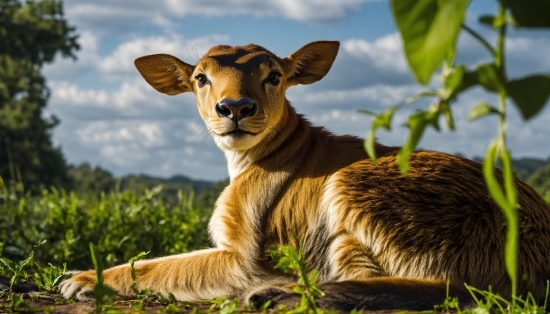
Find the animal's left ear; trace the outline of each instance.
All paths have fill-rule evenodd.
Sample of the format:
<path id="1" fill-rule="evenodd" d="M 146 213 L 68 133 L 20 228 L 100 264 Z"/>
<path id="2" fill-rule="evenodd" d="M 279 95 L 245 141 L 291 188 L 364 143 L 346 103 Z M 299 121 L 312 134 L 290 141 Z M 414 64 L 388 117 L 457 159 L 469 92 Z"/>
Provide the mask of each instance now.
<path id="1" fill-rule="evenodd" d="M 166 54 L 156 54 L 141 57 L 135 60 L 134 63 L 139 72 L 148 83 L 159 92 L 171 95 L 176 95 L 185 92 L 194 91 L 190 82 L 190 77 L 194 69 L 194 67 L 184 62 L 173 56 Z"/>
<path id="2" fill-rule="evenodd" d="M 284 59 L 286 66 L 286 71 L 289 75 L 287 82 L 289 86 L 300 84 L 310 84 L 320 80 L 328 73 L 336 57 L 340 45 L 338 41 L 316 41 L 305 45 L 289 56 Z"/>

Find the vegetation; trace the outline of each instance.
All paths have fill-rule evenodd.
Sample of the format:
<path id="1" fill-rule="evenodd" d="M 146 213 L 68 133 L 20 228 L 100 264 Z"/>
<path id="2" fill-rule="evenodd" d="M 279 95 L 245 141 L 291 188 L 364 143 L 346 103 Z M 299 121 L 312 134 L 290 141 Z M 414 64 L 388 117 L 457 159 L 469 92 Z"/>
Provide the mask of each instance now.
<path id="1" fill-rule="evenodd" d="M 0 238 L 2 256 L 15 261 L 22 260 L 32 251 L 35 244 L 43 237 L 48 242 L 34 253 L 34 260 L 41 265 L 61 265 L 65 262 L 69 269 L 90 269 L 92 260 L 88 248 L 90 242 L 95 244 L 98 255 L 103 257 L 102 263 L 108 266 L 123 263 L 144 250 L 151 250 L 151 256 L 160 256 L 179 253 L 210 246 L 205 230 L 213 206 L 200 208 L 195 205 L 193 194 L 180 192 L 176 203 L 172 204 L 166 202 L 160 197 L 161 187 L 145 191 L 141 194 L 131 191 L 104 193 L 98 196 L 88 195 L 79 196 L 75 193 L 57 189 L 45 190 L 40 197 L 19 196 L 0 183 Z"/>
<path id="2" fill-rule="evenodd" d="M 43 111 L 49 97 L 49 91 L 46 85 L 46 80 L 41 72 L 43 64 L 51 62 L 57 54 L 67 57 L 75 58 L 74 52 L 79 48 L 74 28 L 68 25 L 63 16 L 62 3 L 57 0 L 27 1 L 23 3 L 18 0 L 0 0 L 0 64 L 0 176 L 9 182 L 23 184 L 28 191 L 37 192 L 50 186 L 65 186 L 69 185 L 66 169 L 65 161 L 59 148 L 53 147 L 51 140 L 51 131 L 60 121 L 54 116 L 47 118 L 43 117 Z"/>

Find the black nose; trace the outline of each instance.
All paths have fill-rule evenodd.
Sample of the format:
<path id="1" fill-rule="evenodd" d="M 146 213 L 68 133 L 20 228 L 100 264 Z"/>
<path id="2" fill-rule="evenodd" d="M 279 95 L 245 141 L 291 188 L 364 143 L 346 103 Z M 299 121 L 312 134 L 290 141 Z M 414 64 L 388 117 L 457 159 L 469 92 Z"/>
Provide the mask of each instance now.
<path id="1" fill-rule="evenodd" d="M 243 118 L 253 116 L 257 111 L 257 103 L 248 98 L 244 97 L 235 100 L 226 97 L 216 104 L 215 110 L 219 117 L 226 117 L 231 119 L 237 122 Z"/>

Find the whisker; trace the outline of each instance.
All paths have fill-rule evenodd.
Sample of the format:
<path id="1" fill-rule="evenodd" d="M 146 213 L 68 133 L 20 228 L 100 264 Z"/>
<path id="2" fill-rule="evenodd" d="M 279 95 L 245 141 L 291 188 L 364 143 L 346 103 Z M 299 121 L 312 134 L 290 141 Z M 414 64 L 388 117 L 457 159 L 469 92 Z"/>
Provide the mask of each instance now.
<path id="1" fill-rule="evenodd" d="M 284 37 L 282 36 L 274 51 L 274 54 L 277 55 L 277 50 L 282 41 Z"/>

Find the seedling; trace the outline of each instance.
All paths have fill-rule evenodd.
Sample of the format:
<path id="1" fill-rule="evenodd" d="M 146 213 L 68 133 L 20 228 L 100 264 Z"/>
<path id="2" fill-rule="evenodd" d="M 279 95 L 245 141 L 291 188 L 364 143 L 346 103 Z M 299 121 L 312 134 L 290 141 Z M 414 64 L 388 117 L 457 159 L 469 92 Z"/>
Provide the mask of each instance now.
<path id="1" fill-rule="evenodd" d="M 93 264 L 97 275 L 97 280 L 94 286 L 94 295 L 96 308 L 96 312 L 99 313 L 102 311 L 105 304 L 108 300 L 117 294 L 115 290 L 108 286 L 103 283 L 103 278 L 102 273 L 104 269 L 102 261 L 99 257 L 92 242 L 89 245 Z"/>

